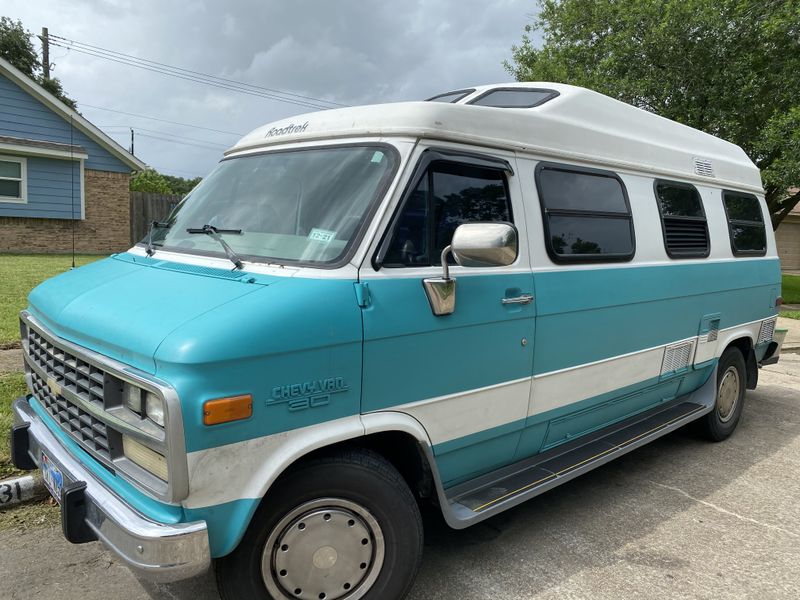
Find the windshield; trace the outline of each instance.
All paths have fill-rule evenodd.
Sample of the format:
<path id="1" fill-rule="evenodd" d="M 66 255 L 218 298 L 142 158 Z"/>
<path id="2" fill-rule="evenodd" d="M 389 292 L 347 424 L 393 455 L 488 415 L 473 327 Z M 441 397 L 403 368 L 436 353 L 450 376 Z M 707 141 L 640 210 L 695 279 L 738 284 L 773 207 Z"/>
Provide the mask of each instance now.
<path id="1" fill-rule="evenodd" d="M 152 234 L 152 246 L 157 249 L 204 254 L 221 254 L 220 242 L 209 235 L 194 235 L 186 230 L 208 226 L 216 229 L 235 253 L 244 259 L 261 262 L 334 264 L 342 262 L 359 236 L 370 209 L 385 191 L 396 170 L 398 160 L 396 151 L 384 144 L 366 144 L 357 146 L 335 146 L 271 152 L 224 160 L 176 207 L 163 227 L 156 228 Z"/>

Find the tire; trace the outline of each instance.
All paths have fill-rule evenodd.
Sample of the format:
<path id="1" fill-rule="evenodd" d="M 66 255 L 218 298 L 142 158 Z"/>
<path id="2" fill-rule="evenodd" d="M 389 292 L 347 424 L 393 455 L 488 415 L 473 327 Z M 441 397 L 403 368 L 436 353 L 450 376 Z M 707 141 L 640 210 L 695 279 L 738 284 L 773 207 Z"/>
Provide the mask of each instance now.
<path id="1" fill-rule="evenodd" d="M 411 587 L 421 560 L 423 543 L 423 528 L 418 506 L 413 494 L 397 470 L 379 454 L 368 450 L 345 450 L 335 454 L 309 460 L 279 478 L 261 504 L 238 547 L 228 556 L 214 562 L 219 591 L 223 600 L 306 598 L 329 600 L 390 600 L 403 598 Z"/>
<path id="2" fill-rule="evenodd" d="M 740 350 L 735 347 L 728 347 L 723 353 L 718 364 L 716 398 L 714 409 L 698 423 L 700 430 L 704 437 L 715 442 L 719 442 L 728 438 L 736 428 L 742 413 L 747 380 L 745 360 Z"/>

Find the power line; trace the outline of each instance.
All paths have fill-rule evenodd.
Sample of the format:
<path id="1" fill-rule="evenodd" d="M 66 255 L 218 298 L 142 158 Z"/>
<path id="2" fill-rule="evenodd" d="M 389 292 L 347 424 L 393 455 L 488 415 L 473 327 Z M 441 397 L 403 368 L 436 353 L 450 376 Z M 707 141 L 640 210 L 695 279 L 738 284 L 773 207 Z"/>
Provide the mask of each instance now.
<path id="1" fill-rule="evenodd" d="M 168 119 L 157 118 L 140 114 L 134 113 L 92 105 L 81 102 L 81 107 L 85 107 L 141 118 L 192 128 L 201 129 L 214 132 L 239 136 L 246 135 L 242 133 L 215 129 L 202 126 L 167 120 Z"/>
<path id="2" fill-rule="evenodd" d="M 70 49 L 88 55 L 162 74 L 219 88 L 311 108 L 328 109 L 337 106 L 346 106 L 339 103 L 240 82 L 204 73 L 136 57 L 131 55 L 79 42 L 58 36 L 50 35 L 51 43 L 60 47 Z"/>
<path id="3" fill-rule="evenodd" d="M 58 39 L 66 43 L 97 51 L 105 52 L 111 54 L 160 67 L 217 80 L 239 86 L 243 86 L 267 92 L 314 102 L 328 104 L 341 107 L 345 107 L 348 105 L 332 101 L 313 97 L 256 85 L 229 79 L 155 61 L 138 57 L 121 52 L 74 40 L 55 35 L 50 35 L 49 37 Z"/>
<path id="4" fill-rule="evenodd" d="M 228 148 L 224 146 L 214 146 L 178 140 L 151 134 L 141 133 L 136 133 L 141 137 L 149 138 L 176 144 L 196 147 L 213 151 L 218 153 Z"/>
<path id="5" fill-rule="evenodd" d="M 221 144 L 212 140 L 207 140 L 183 136 L 178 135 L 167 132 L 149 129 L 141 127 L 134 127 L 137 133 L 143 131 L 158 135 L 168 135 L 172 138 L 214 146 L 216 146 L 222 149 L 226 149 L 230 147 L 229 145 Z M 111 125 L 109 126 L 99 126 L 102 128 L 122 128 L 129 129 L 131 126 L 121 125 Z"/>
<path id="6" fill-rule="evenodd" d="M 257 97 L 271 99 L 300 106 L 307 108 L 320 109 L 330 109 L 330 106 L 318 105 L 303 101 L 297 101 L 279 97 L 261 92 L 253 91 L 192 76 L 187 76 L 125 60 L 121 60 L 113 57 L 73 47 L 69 47 L 71 51 L 82 53 L 91 56 L 104 59 L 124 65 L 137 67 L 145 70 L 197 83 L 201 83 L 229 91 L 234 91 Z M 51 42 L 52 45 L 66 48 L 68 46 L 61 46 L 55 42 Z"/>

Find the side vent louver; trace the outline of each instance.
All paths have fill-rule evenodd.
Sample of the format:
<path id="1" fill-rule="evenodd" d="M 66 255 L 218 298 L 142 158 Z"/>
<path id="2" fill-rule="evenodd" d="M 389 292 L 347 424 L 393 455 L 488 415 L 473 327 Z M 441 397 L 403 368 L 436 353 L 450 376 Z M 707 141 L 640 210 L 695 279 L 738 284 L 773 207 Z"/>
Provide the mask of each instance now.
<path id="1" fill-rule="evenodd" d="M 663 219 L 666 250 L 670 256 L 679 256 L 683 255 L 696 256 L 707 256 L 709 251 L 709 240 L 707 224 L 705 220 L 693 220 L 680 217 L 665 217 Z"/>
<path id="2" fill-rule="evenodd" d="M 665 350 L 661 371 L 662 376 L 688 367 L 692 357 L 692 352 L 694 345 L 693 341 L 688 341 L 668 346 Z"/>
<path id="3" fill-rule="evenodd" d="M 709 330 L 707 336 L 707 342 L 717 341 L 719 331 L 720 319 L 715 319 L 709 322 Z"/>
<path id="4" fill-rule="evenodd" d="M 772 319 L 762 322 L 762 323 L 758 338 L 758 344 L 772 341 L 776 324 L 776 319 Z"/>
<path id="5" fill-rule="evenodd" d="M 694 165 L 694 170 L 697 175 L 708 177 L 715 177 L 714 171 L 712 165 L 711 160 L 703 158 L 697 157 L 693 157 Z"/>

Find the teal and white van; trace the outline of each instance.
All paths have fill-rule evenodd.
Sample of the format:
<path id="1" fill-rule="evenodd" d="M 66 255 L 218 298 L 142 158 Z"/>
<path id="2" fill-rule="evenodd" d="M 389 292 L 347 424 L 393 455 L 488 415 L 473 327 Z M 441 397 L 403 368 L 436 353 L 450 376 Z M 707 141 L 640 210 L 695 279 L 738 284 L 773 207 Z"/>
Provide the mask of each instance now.
<path id="1" fill-rule="evenodd" d="M 433 503 L 454 529 L 473 525 L 691 422 L 713 441 L 731 436 L 742 413 L 745 391 L 757 384 L 759 365 L 778 360 L 773 336 L 780 297 L 780 267 L 758 170 L 739 147 L 585 89 L 548 83 L 524 83 L 459 90 L 426 101 L 326 110 L 267 125 L 245 136 L 163 223 L 154 223 L 147 238 L 128 251 L 53 278 L 33 290 L 20 322 L 29 393 L 14 403 L 13 455 L 18 468 L 39 470 L 61 506 L 64 535 L 74 543 L 98 539 L 137 571 L 154 580 L 178 580 L 214 567 L 223 598 L 393 599 L 408 592 L 423 552 L 420 503 Z"/>

